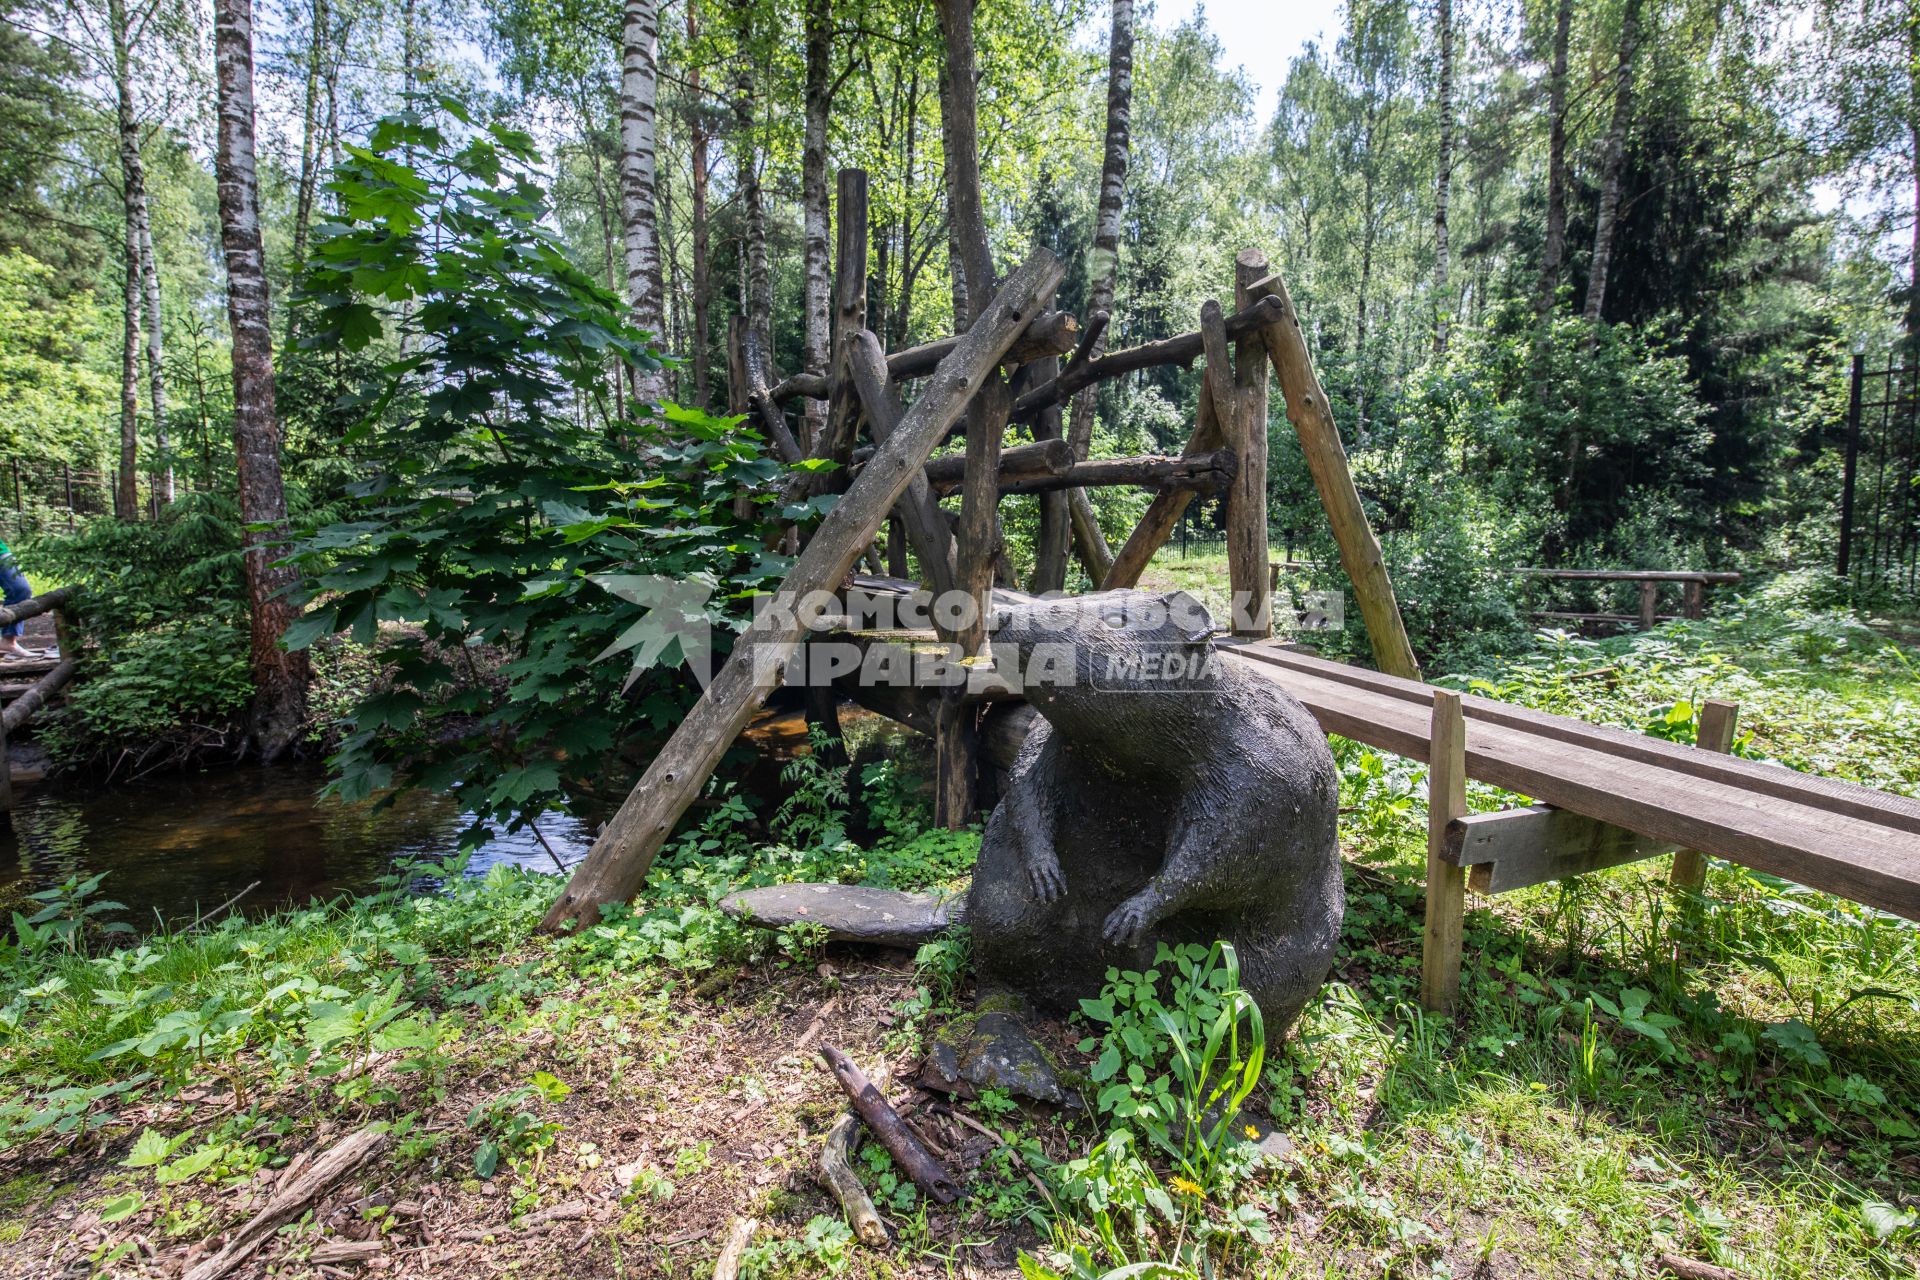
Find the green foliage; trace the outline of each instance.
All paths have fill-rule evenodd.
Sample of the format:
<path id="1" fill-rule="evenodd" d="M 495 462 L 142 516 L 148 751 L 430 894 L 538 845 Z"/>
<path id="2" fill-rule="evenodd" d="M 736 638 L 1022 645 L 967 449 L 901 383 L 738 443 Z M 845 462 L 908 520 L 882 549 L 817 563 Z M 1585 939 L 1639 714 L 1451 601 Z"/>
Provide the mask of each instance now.
<path id="1" fill-rule="evenodd" d="M 0 450 L 10 457 L 94 467 L 103 458 L 115 392 L 109 380 L 88 364 L 88 352 L 100 350 L 109 340 L 108 327 L 90 292 L 54 292 L 55 269 L 13 248 L 0 250 Z"/>
<path id="2" fill-rule="evenodd" d="M 763 492 L 780 472 L 739 425 L 668 405 L 657 419 L 613 421 L 605 404 L 607 367 L 657 368 L 661 357 L 625 319 L 620 301 L 577 269 L 542 224 L 548 211 L 530 138 L 497 123 L 479 127 L 456 102 L 443 102 L 437 116 L 388 118 L 333 179 L 342 217 L 315 246 L 305 292 L 317 311 L 307 342 L 364 349 L 392 324 L 411 335 L 412 352 L 392 361 L 360 397 L 369 414 L 355 432 L 370 470 L 352 486 L 357 510 L 305 540 L 294 558 L 308 576 L 310 608 L 288 639 L 296 647 L 341 630 L 375 649 L 389 681 L 359 704 L 335 762 L 342 794 L 364 796 L 394 784 L 459 789 L 480 817 L 518 823 L 559 802 L 571 786 L 601 775 L 610 754 L 643 746 L 676 723 L 695 691 L 675 666 L 706 655 L 684 651 L 674 626 L 708 624 L 724 636 L 743 625 L 748 597 L 786 567 L 762 550 L 765 524 L 733 513 L 743 487 Z M 693 584 L 692 604 L 635 594 L 633 574 Z M 632 672 L 601 660 L 634 649 Z"/>

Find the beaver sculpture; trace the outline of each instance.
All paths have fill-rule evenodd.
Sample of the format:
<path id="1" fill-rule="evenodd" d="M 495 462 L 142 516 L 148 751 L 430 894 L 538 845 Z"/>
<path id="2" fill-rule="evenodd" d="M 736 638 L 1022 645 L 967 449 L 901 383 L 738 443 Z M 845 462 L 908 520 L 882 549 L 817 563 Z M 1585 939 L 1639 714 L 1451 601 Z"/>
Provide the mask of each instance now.
<path id="1" fill-rule="evenodd" d="M 1278 1038 L 1322 984 L 1330 969 L 1345 906 L 1336 839 L 1338 780 L 1326 740 L 1309 713 L 1284 690 L 1231 662 L 1212 644 L 1212 620 L 1192 597 L 1126 590 L 1023 604 L 996 612 L 996 661 L 1017 659 L 1028 699 L 1040 714 L 987 825 L 966 911 L 981 979 L 1061 1010 L 1099 993 L 1109 968 L 1146 970 L 1159 944 L 1232 942 L 1238 954 L 1242 985 L 1259 1004 L 1270 1034 Z"/>

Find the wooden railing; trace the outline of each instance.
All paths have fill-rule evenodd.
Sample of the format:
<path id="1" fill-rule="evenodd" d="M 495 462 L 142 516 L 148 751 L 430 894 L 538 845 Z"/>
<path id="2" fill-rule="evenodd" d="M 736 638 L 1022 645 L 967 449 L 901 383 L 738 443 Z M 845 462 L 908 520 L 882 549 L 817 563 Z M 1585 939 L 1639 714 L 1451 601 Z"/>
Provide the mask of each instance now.
<path id="1" fill-rule="evenodd" d="M 13 625 L 49 612 L 53 613 L 59 653 L 59 659 L 0 711 L 0 811 L 9 812 L 13 809 L 13 773 L 8 747 L 10 737 L 23 729 L 71 681 L 77 670 L 77 660 L 68 638 L 63 609 L 79 592 L 79 587 L 69 586 L 37 595 L 12 606 L 0 606 L 0 627 Z"/>

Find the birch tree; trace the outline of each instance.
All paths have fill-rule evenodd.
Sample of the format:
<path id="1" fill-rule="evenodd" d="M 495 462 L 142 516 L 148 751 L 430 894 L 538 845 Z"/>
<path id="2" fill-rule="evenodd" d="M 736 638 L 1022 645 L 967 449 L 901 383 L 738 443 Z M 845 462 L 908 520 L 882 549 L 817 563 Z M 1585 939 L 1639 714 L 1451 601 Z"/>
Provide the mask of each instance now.
<path id="1" fill-rule="evenodd" d="M 1634 65 L 1639 40 L 1640 0 L 1623 0 L 1615 76 L 1615 91 L 1610 124 L 1603 144 L 1593 246 L 1583 318 L 1591 330 L 1602 320 L 1615 229 L 1620 202 L 1627 132 L 1632 112 Z M 1587 342 L 1594 340 L 1591 331 Z"/>
<path id="2" fill-rule="evenodd" d="M 276 555 L 277 544 L 285 538 L 287 511 L 281 471 L 280 430 L 276 412 L 271 333 L 256 166 L 253 44 L 251 0 L 215 0 L 215 59 L 218 114 L 215 167 L 231 333 L 235 439 L 240 513 L 244 526 L 244 570 L 250 614 L 250 662 L 254 687 L 251 715 L 253 745 L 265 760 L 278 759 L 297 739 L 305 720 L 309 666 L 305 651 L 289 653 L 281 642 L 297 611 L 288 596 L 295 574 Z"/>
<path id="3" fill-rule="evenodd" d="M 623 217 L 627 296 L 634 324 L 656 336 L 664 335 L 663 276 L 657 206 L 657 173 L 658 0 L 626 0 L 622 36 L 622 70 L 619 93 L 621 139 L 619 167 Z M 634 370 L 633 392 L 640 401 L 657 402 L 665 393 L 665 382 L 659 370 Z"/>

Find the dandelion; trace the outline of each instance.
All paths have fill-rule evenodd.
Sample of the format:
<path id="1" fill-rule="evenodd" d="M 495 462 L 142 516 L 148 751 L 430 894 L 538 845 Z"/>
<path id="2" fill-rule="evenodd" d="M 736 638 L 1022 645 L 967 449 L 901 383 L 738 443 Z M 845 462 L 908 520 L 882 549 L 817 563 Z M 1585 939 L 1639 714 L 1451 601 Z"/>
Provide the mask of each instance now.
<path id="1" fill-rule="evenodd" d="M 1198 1199 L 1205 1199 L 1204 1189 L 1198 1184 L 1184 1177 L 1176 1176 L 1172 1180 L 1172 1187 L 1179 1193 Z"/>
<path id="2" fill-rule="evenodd" d="M 1258 1141 L 1261 1136 L 1257 1126 L 1250 1123 L 1244 1126 L 1244 1133 L 1247 1139 L 1254 1141 Z"/>

